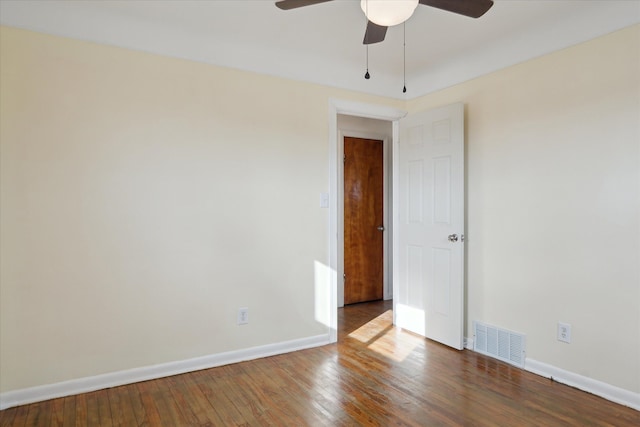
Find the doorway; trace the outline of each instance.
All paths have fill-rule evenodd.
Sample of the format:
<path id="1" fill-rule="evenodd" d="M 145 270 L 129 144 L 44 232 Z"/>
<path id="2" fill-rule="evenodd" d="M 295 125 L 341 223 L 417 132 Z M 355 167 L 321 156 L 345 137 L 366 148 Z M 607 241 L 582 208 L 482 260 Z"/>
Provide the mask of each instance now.
<path id="1" fill-rule="evenodd" d="M 384 167 L 383 140 L 348 137 L 344 137 L 344 181 L 343 201 L 344 211 L 344 271 L 343 275 L 344 289 L 344 305 L 379 300 L 383 298 L 384 273 L 383 264 L 383 238 L 385 229 L 383 212 L 384 198 Z"/>
<path id="2" fill-rule="evenodd" d="M 437 340 L 455 348 L 462 348 L 464 317 L 462 309 L 464 298 L 464 239 L 464 185 L 459 186 L 464 180 L 464 104 L 455 104 L 412 115 L 415 123 L 405 120 L 406 111 L 383 106 L 331 99 L 329 103 L 330 165 L 329 277 L 329 342 L 337 341 L 337 308 L 343 306 L 343 225 L 342 192 L 343 136 L 346 128 L 339 126 L 341 116 L 355 119 L 381 121 L 391 125 L 389 175 L 393 181 L 388 193 L 393 217 L 389 224 L 390 245 L 385 260 L 393 256 L 393 262 L 388 265 L 393 268 L 394 324 L 406 324 L 406 320 L 427 324 L 427 318 L 433 314 L 442 317 L 442 323 L 432 318 L 428 323 L 433 327 L 425 331 L 426 337 Z M 418 248 L 422 255 L 434 254 L 433 248 L 437 249 L 434 257 L 414 256 L 408 264 L 406 256 L 418 251 L 401 241 L 400 236 L 408 232 L 397 233 L 401 224 L 415 220 L 426 224 L 423 212 L 433 212 L 438 221 L 426 221 L 437 226 L 432 235 L 432 245 L 427 238 L 424 248 Z M 435 140 L 437 148 L 452 147 L 457 154 L 436 153 L 428 163 L 436 168 L 431 174 L 417 162 L 400 165 L 399 145 L 403 141 L 411 147 L 422 147 L 425 141 L 431 146 L 430 139 Z M 436 185 L 430 197 L 411 182 L 425 182 L 428 177 L 434 178 L 436 183 L 448 184 L 444 187 Z M 410 199 L 401 202 L 401 184 L 408 184 L 397 174 L 401 170 L 411 172 L 408 180 Z M 409 294 L 406 286 L 410 283 L 424 283 L 425 276 L 430 279 L 426 286 L 418 286 L 425 296 Z M 398 300 L 404 295 L 410 297 L 402 316 L 398 315 Z M 453 192 L 442 190 L 450 184 L 457 189 Z M 424 309 L 413 309 L 416 304 Z M 426 275 L 415 274 L 422 270 Z M 410 277 L 404 267 L 409 267 Z M 438 264 L 429 264 L 434 259 Z M 400 138 L 401 129 L 405 136 Z M 443 221 L 450 217 L 452 221 Z"/>
<path id="3" fill-rule="evenodd" d="M 344 240 L 345 234 L 344 177 L 344 144 L 345 138 L 351 138 L 382 141 L 383 161 L 383 222 L 376 225 L 376 231 L 382 235 L 383 257 L 382 261 L 383 279 L 383 292 L 382 299 L 389 300 L 393 297 L 392 275 L 393 271 L 391 263 L 392 250 L 391 246 L 393 233 L 391 209 L 392 203 L 392 158 L 391 153 L 392 149 L 393 125 L 391 120 L 378 119 L 347 114 L 336 114 L 336 122 L 335 159 L 340 161 L 335 162 L 335 184 L 336 198 L 335 203 L 336 233 L 335 272 L 336 307 L 343 307 L 345 303 L 344 295 L 345 277 L 345 244 Z M 381 234 L 377 229 L 381 224 L 384 228 Z"/>
<path id="4" fill-rule="evenodd" d="M 385 300 L 392 298 L 393 290 L 391 279 L 393 273 L 390 261 L 392 250 L 393 232 L 390 212 L 392 203 L 391 181 L 392 175 L 392 142 L 398 138 L 397 121 L 406 115 L 405 111 L 389 107 L 335 99 L 329 99 L 330 162 L 329 245 L 329 274 L 328 278 L 329 342 L 336 342 L 338 337 L 338 307 L 344 306 L 344 297 L 343 274 L 344 270 L 343 245 L 344 228 L 343 223 L 343 144 L 344 136 L 384 140 L 384 164 L 385 218 L 388 222 L 383 238 L 384 286 L 383 296 Z"/>

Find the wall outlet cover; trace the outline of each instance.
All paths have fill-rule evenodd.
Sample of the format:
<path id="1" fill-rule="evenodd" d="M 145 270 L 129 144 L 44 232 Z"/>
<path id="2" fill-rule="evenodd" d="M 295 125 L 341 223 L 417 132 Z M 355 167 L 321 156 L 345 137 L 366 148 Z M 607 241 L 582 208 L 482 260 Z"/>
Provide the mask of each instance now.
<path id="1" fill-rule="evenodd" d="M 250 310 L 246 307 L 243 307 L 238 309 L 237 320 L 237 324 L 240 325 L 248 324 L 249 322 L 249 317 L 248 310 Z"/>
<path id="2" fill-rule="evenodd" d="M 571 342 L 571 325 L 567 323 L 562 322 L 558 322 L 557 335 L 557 339 L 562 342 L 569 343 Z"/>

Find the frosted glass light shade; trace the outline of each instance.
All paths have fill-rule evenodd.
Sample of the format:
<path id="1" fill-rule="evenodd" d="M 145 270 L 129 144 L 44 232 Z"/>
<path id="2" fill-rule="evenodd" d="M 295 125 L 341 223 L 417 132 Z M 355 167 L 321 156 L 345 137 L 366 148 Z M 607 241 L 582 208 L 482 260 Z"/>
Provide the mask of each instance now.
<path id="1" fill-rule="evenodd" d="M 400 24 L 410 18 L 418 4 L 418 0 L 361 0 L 361 8 L 369 20 L 378 25 L 389 27 Z"/>

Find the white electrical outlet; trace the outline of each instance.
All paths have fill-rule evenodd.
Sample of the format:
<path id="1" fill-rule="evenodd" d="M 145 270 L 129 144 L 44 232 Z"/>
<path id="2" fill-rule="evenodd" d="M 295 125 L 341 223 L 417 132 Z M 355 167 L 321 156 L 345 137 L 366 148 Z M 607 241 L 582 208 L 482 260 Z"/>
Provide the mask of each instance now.
<path id="1" fill-rule="evenodd" d="M 558 340 L 566 343 L 570 343 L 571 341 L 571 324 L 560 322 L 558 322 L 557 334 L 557 338 Z"/>
<path id="2" fill-rule="evenodd" d="M 249 317 L 248 310 L 250 310 L 246 307 L 243 307 L 238 309 L 237 322 L 238 325 L 248 324 L 249 322 Z"/>

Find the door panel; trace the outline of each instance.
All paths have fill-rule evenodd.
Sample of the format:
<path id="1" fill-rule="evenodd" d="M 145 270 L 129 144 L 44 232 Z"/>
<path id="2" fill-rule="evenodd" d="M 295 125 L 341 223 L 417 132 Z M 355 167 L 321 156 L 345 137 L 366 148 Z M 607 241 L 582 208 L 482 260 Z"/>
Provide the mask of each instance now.
<path id="1" fill-rule="evenodd" d="M 345 276 L 344 289 L 344 303 L 348 304 L 383 299 L 383 232 L 377 228 L 383 226 L 383 142 L 379 140 L 345 137 L 344 142 L 344 269 Z"/>
<path id="2" fill-rule="evenodd" d="M 396 325 L 461 350 L 463 342 L 463 284 L 464 246 L 462 237 L 464 232 L 464 109 L 462 103 L 411 115 L 400 121 L 400 138 L 397 153 L 398 174 L 396 184 L 398 211 L 396 226 L 397 241 L 394 253 L 394 261 L 399 293 L 396 297 Z"/>

